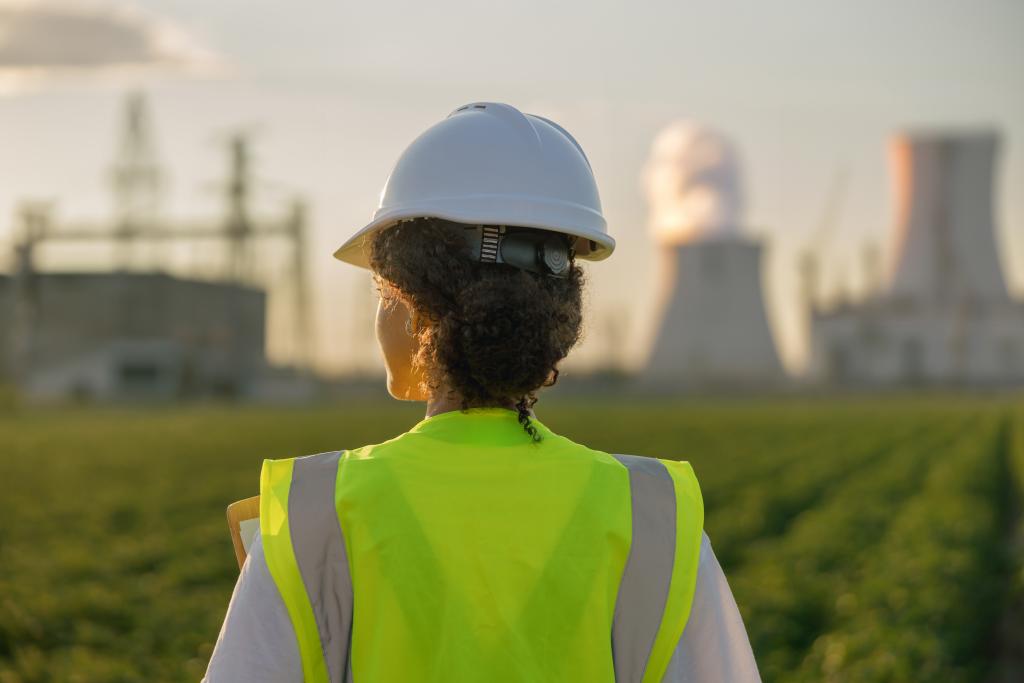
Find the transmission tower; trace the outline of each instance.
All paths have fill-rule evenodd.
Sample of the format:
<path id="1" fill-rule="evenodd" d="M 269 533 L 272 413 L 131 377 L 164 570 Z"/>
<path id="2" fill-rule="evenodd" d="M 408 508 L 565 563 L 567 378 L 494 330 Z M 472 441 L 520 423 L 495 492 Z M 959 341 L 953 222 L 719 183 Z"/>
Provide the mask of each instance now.
<path id="1" fill-rule="evenodd" d="M 19 220 L 22 226 L 22 240 L 15 245 L 15 300 L 19 309 L 14 321 L 16 343 L 14 355 L 27 358 L 31 350 L 32 332 L 35 324 L 34 285 L 36 276 L 35 257 L 41 244 L 55 242 L 114 243 L 116 252 L 115 268 L 127 270 L 131 266 L 135 244 L 142 242 L 153 245 L 158 252 L 175 243 L 217 243 L 227 245 L 228 263 L 223 279 L 237 284 L 254 285 L 251 253 L 254 239 L 283 239 L 291 246 L 287 277 L 293 306 L 291 325 L 295 365 L 308 368 L 312 355 L 310 350 L 313 335 L 306 260 L 308 211 L 302 199 L 294 198 L 283 216 L 265 218 L 253 214 L 252 199 L 251 157 L 247 135 L 236 132 L 229 140 L 228 178 L 223 187 L 224 214 L 217 219 L 194 221 L 166 221 L 159 216 L 162 173 L 157 163 L 146 99 L 141 93 L 132 93 L 127 100 L 123 130 L 111 172 L 114 206 L 113 222 L 57 224 L 52 220 L 49 206 L 36 203 L 23 205 Z M 225 318 L 231 325 L 239 311 L 225 311 Z"/>
<path id="2" fill-rule="evenodd" d="M 110 171 L 114 219 L 113 233 L 117 241 L 116 267 L 125 271 L 132 266 L 135 239 L 155 230 L 157 215 L 160 205 L 162 185 L 162 173 L 157 162 L 151 122 L 146 97 L 140 92 L 132 92 L 127 99 L 121 134 L 115 158 Z"/>

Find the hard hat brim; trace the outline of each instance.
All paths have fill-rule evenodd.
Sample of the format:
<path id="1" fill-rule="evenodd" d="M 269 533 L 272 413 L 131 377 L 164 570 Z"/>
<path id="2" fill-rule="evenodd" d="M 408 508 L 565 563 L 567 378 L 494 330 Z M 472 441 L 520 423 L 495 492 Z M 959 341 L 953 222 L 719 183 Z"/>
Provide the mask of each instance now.
<path id="1" fill-rule="evenodd" d="M 357 232 L 334 252 L 335 259 L 363 268 L 370 268 L 369 258 L 372 239 L 377 232 L 402 220 L 414 218 L 437 218 L 470 225 L 506 225 L 547 230 L 577 237 L 576 254 L 579 258 L 594 261 L 606 259 L 615 249 L 615 240 L 606 232 L 604 219 L 598 212 L 579 204 L 551 199 L 547 200 L 539 208 L 537 198 L 531 197 L 528 202 L 514 196 L 502 195 L 459 198 L 457 208 L 452 208 L 452 200 L 444 198 L 422 202 L 416 205 L 377 211 L 373 220 Z M 538 217 L 542 212 L 544 219 Z"/>

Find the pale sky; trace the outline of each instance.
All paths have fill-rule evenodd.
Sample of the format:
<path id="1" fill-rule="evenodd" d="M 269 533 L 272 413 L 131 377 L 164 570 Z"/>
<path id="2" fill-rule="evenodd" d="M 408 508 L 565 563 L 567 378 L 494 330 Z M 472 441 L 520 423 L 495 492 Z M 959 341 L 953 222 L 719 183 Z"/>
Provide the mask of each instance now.
<path id="1" fill-rule="evenodd" d="M 215 182 L 223 175 L 223 139 L 236 126 L 253 131 L 262 207 L 273 216 L 292 192 L 302 193 L 312 206 L 311 262 L 317 318 L 317 366 L 332 373 L 378 363 L 372 343 L 369 276 L 330 257 L 334 247 L 368 220 L 390 168 L 408 141 L 464 102 L 500 100 L 560 122 L 577 137 L 592 161 L 617 249 L 612 259 L 590 266 L 589 335 L 565 366 L 584 366 L 607 354 L 608 338 L 621 337 L 627 362 L 642 363 L 652 330 L 653 254 L 639 174 L 655 132 L 677 117 L 704 121 L 726 132 L 739 146 L 745 171 L 748 230 L 766 239 L 765 281 L 769 313 L 782 354 L 791 366 L 798 366 L 803 352 L 795 263 L 797 251 L 818 230 L 830 193 L 838 196 L 838 214 L 824 243 L 825 291 L 860 290 L 862 246 L 872 242 L 884 247 L 892 224 L 885 145 L 888 134 L 903 127 L 994 126 L 1004 135 L 996 199 L 997 230 L 1008 280 L 1018 293 L 1024 288 L 1024 4 L 1016 0 L 928 1 L 620 2 L 425 2 L 359 3 L 251 0 L 0 0 L 0 267 L 7 265 L 14 209 L 25 198 L 55 199 L 60 219 L 100 221 L 110 213 L 105 174 L 114 152 L 123 92 L 139 86 L 149 94 L 160 158 L 169 177 L 164 213 L 170 218 L 214 218 L 218 210 Z M 56 269 L 103 264 L 102 250 L 68 252 L 54 248 L 43 260 Z M 270 343 L 273 358 L 289 355 L 286 318 L 277 299 Z M 210 264 L 213 258 L 193 250 L 166 258 Z M 609 336 L 610 320 L 625 332 Z"/>

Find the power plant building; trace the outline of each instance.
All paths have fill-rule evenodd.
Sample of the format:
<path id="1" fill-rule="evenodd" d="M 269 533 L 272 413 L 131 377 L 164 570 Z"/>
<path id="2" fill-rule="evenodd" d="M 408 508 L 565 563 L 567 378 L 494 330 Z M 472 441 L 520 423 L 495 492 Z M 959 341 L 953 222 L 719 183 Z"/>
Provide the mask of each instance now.
<path id="1" fill-rule="evenodd" d="M 171 399 L 201 396 L 243 396 L 265 368 L 265 295 L 262 290 L 235 284 L 187 280 L 160 273 L 37 273 L 15 290 L 15 279 L 0 279 L 0 349 L 4 350 L 5 375 L 16 380 L 26 394 L 36 399 L 80 398 L 102 400 L 140 398 Z"/>
<path id="2" fill-rule="evenodd" d="M 972 132 L 928 132 L 899 134 L 892 139 L 890 148 L 896 203 L 896 219 L 891 237 L 890 270 L 884 285 L 861 301 L 813 307 L 810 314 L 811 352 L 810 375 L 819 381 L 836 384 L 894 385 L 935 384 L 994 385 L 1024 383 L 1024 304 L 1010 297 L 1000 261 L 993 216 L 993 191 L 1000 141 L 997 133 L 987 130 Z"/>

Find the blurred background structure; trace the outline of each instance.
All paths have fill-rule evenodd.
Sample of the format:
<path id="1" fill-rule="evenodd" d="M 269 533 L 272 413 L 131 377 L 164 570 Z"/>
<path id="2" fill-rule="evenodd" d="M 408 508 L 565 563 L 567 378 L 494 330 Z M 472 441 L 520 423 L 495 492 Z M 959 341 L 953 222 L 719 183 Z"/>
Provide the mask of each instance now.
<path id="1" fill-rule="evenodd" d="M 0 282 L 0 346 L 4 351 L 2 371 L 31 399 L 182 399 L 203 397 L 258 398 L 267 390 L 281 397 L 307 397 L 312 387 L 306 375 L 311 335 L 306 259 L 306 210 L 302 199 L 293 199 L 284 217 L 265 218 L 254 214 L 249 203 L 252 186 L 248 138 L 240 132 L 230 136 L 228 178 L 223 185 L 223 216 L 219 219 L 178 224 L 160 214 L 161 169 L 158 162 L 145 97 L 137 92 L 127 97 L 121 142 L 110 174 L 114 213 L 109 222 L 90 224 L 55 224 L 53 207 L 41 201 L 21 204 L 13 257 L 14 273 Z M 255 277 L 253 242 L 270 238 L 283 240 L 290 261 L 285 285 L 291 296 L 291 327 L 294 336 L 295 366 L 290 372 L 269 367 L 265 354 L 266 286 Z M 108 272 L 40 272 L 36 263 L 39 251 L 59 242 L 104 242 L 114 245 L 114 260 Z M 227 248 L 220 270 L 204 281 L 170 275 L 162 257 L 175 242 L 219 243 Z"/>
<path id="2" fill-rule="evenodd" d="M 655 136 L 641 179 L 648 202 L 648 227 L 657 245 L 653 329 L 648 356 L 627 387 L 637 393 L 764 392 L 801 386 L 834 388 L 951 386 L 1012 387 L 1024 385 L 1024 304 L 1014 298 L 1003 274 L 993 206 L 1001 138 L 997 129 L 912 131 L 896 134 L 889 143 L 895 204 L 887 279 L 881 273 L 882 254 L 869 248 L 862 256 L 864 290 L 859 297 L 820 292 L 820 244 L 812 242 L 801 258 L 802 292 L 790 303 L 807 307 L 809 361 L 803 374 L 787 373 L 780 359 L 767 309 L 763 261 L 768 238 L 751 234 L 743 217 L 745 188 L 737 145 L 713 127 L 680 119 Z M 221 186 L 222 216 L 215 220 L 173 221 L 161 213 L 161 170 L 145 97 L 137 91 L 126 96 L 121 139 L 110 175 L 114 211 L 108 222 L 57 223 L 52 202 L 23 201 L 17 209 L 12 274 L 0 277 L 0 372 L 31 399 L 182 399 L 202 397 L 309 399 L 317 392 L 312 347 L 315 341 L 307 256 L 307 212 L 303 199 L 291 198 L 283 215 L 267 218 L 254 213 L 249 137 L 237 131 L 228 138 L 228 178 Z M 38 254 L 53 244 L 94 242 L 113 245 L 106 272 L 40 271 Z M 291 363 L 274 365 L 267 358 L 268 287 L 286 295 L 288 305 L 279 309 L 291 336 Z M 201 280 L 177 272 L 165 256 L 176 243 L 221 247 L 220 263 Z M 261 279 L 258 254 L 287 261 L 279 276 Z M 609 333 L 608 365 L 623 368 L 615 360 L 623 337 Z M 835 221 L 838 195 L 826 197 L 826 221 Z M 589 391 L 605 375 L 583 373 Z M 274 252 L 256 250 L 257 241 L 275 240 Z M 353 335 L 354 343 L 368 343 L 366 336 Z M 843 176 L 832 191 L 842 191 Z"/>
<path id="3" fill-rule="evenodd" d="M 891 269 L 886 283 L 878 283 L 871 274 L 872 288 L 857 301 L 841 300 L 825 304 L 811 300 L 812 376 L 817 380 L 838 384 L 887 385 L 1024 385 L 1024 303 L 1011 297 L 1003 273 L 993 208 L 1001 136 L 997 130 L 959 131 L 908 131 L 895 136 L 890 143 L 896 210 L 891 239 Z"/>
<path id="4" fill-rule="evenodd" d="M 373 337 L 374 294 L 367 273 L 335 263 L 329 254 L 369 214 L 394 158 L 415 135 L 465 101 L 502 100 L 565 124 L 589 153 L 618 248 L 614 259 L 591 266 L 586 336 L 565 362 L 557 390 L 680 393 L 1020 386 L 1024 382 L 1021 299 L 1024 282 L 1024 184 L 1021 8 L 996 0 L 975 7 L 870 1 L 853 8 L 796 0 L 732 12 L 707 3 L 658 5 L 645 15 L 613 2 L 597 11 L 574 0 L 539 28 L 529 6 L 482 9 L 451 0 L 433 12 L 404 7 L 416 19 L 394 25 L 386 43 L 357 27 L 386 25 L 391 14 L 371 4 L 332 6 L 254 1 L 243 14 L 191 0 L 0 1 L 0 217 L 0 301 L 0 378 L 30 398 L 206 397 L 300 398 L 380 384 L 382 368 Z M 479 35 L 475 60 L 465 60 L 464 37 L 443 17 L 468 13 L 483 24 L 508 26 L 507 35 Z M 893 146 L 893 193 L 886 194 L 883 142 L 899 130 Z M 586 15 L 587 30 L 567 34 L 557 27 Z M 227 154 L 227 166 L 209 150 L 211 135 Z M 594 36 L 611 48 L 594 51 Z"/>

